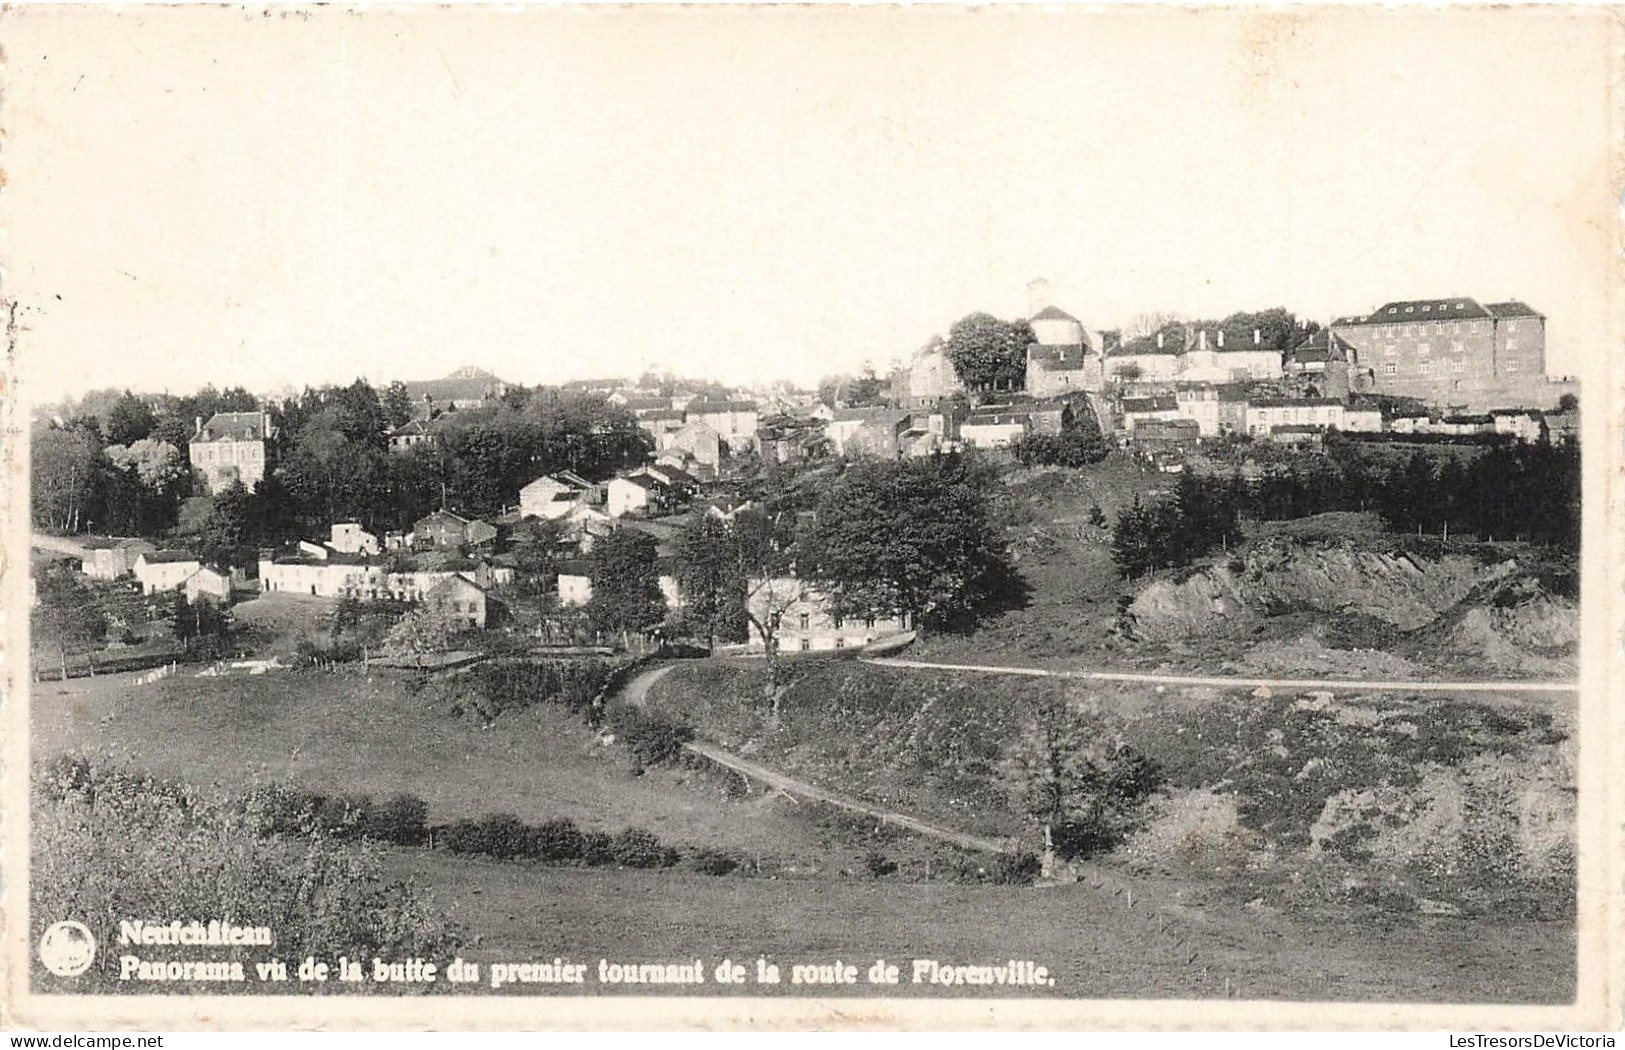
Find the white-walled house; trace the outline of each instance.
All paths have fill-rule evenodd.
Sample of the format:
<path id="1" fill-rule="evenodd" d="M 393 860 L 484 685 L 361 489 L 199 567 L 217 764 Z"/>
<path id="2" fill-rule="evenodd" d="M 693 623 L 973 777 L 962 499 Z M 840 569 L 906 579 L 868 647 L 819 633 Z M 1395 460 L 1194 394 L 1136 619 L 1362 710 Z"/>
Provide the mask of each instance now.
<path id="1" fill-rule="evenodd" d="M 563 517 L 584 498 L 584 493 L 581 488 L 552 476 L 545 475 L 536 479 L 520 489 L 519 502 L 521 517 L 532 517 L 548 520 L 555 520 Z"/>
<path id="2" fill-rule="evenodd" d="M 178 588 L 202 567 L 200 560 L 188 552 L 169 550 L 144 552 L 137 556 L 133 570 L 144 594 L 149 595 Z"/>
<path id="3" fill-rule="evenodd" d="M 749 647 L 764 650 L 766 643 L 759 624 L 773 617 L 778 623 L 775 640 L 780 653 L 822 651 L 861 647 L 881 638 L 910 630 L 910 617 L 905 613 L 897 616 L 849 618 L 833 615 L 828 598 L 793 576 L 751 580 L 747 584 L 747 605 L 750 611 Z"/>
<path id="4" fill-rule="evenodd" d="M 328 545 L 334 551 L 351 554 L 379 554 L 380 546 L 378 537 L 362 528 L 361 524 L 354 522 L 333 524 L 330 528 L 330 539 Z"/>
<path id="5" fill-rule="evenodd" d="M 194 602 L 201 598 L 205 598 L 220 604 L 230 603 L 232 594 L 231 579 L 229 575 L 203 565 L 184 580 L 182 586 L 188 600 Z"/>

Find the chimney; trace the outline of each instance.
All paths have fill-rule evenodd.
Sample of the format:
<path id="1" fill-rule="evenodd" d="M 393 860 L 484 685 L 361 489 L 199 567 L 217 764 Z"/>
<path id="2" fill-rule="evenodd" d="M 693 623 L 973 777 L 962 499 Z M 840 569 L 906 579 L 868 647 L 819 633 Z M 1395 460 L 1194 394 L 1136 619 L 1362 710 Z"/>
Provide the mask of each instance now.
<path id="1" fill-rule="evenodd" d="M 1164 348 L 1164 333 L 1160 331 L 1157 334 L 1157 346 L 1159 350 Z"/>
<path id="2" fill-rule="evenodd" d="M 201 435 L 203 420 L 201 416 L 197 416 L 195 418 L 195 422 L 194 439 L 200 435 Z"/>
<path id="3" fill-rule="evenodd" d="M 1253 343 L 1255 347 L 1261 345 L 1261 333 L 1260 329 L 1255 328 L 1253 332 Z"/>
<path id="4" fill-rule="evenodd" d="M 1204 329 L 1199 332 L 1199 348 L 1204 351 L 1207 349 L 1207 331 Z"/>
<path id="5" fill-rule="evenodd" d="M 1221 350 L 1224 346 L 1225 333 L 1222 329 L 1217 332 L 1217 345 Z"/>

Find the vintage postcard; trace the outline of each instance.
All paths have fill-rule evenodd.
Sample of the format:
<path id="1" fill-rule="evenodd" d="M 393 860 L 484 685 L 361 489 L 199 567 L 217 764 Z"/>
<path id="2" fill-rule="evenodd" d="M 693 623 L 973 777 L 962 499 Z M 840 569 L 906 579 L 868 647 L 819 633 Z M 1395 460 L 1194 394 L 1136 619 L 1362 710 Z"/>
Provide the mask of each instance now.
<path id="1" fill-rule="evenodd" d="M 1593 1032 L 1620 1028 L 1619 15 L 1606 7 L 583 6 L 346 8 L 67 5 L 0 11 L 5 378 L 4 1024 L 24 1029 L 506 1028 L 1371 1028 Z"/>

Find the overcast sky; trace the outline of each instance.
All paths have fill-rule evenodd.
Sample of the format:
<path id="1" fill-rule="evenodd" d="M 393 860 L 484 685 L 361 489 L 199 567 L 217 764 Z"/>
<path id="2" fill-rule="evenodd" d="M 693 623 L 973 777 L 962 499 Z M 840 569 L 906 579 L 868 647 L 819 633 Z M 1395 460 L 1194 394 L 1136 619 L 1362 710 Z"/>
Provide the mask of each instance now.
<path id="1" fill-rule="evenodd" d="M 659 369 L 739 381 L 815 378 L 869 361 L 883 369 L 971 310 L 1023 315 L 1029 279 L 1047 276 L 1058 303 L 1097 329 L 1158 309 L 1203 317 L 1281 304 L 1321 321 L 1404 297 L 1522 298 L 1549 316 L 1550 371 L 1573 371 L 1605 345 L 1599 282 L 1608 251 L 1606 37 L 1598 13 L 1572 10 L 1247 13 L 793 9 L 315 12 L 284 18 L 217 9 L 33 10 L 6 11 L 6 280 L 20 307 L 23 390 L 40 401 L 107 385 L 149 390 L 428 378 L 470 363 L 525 384 Z"/>

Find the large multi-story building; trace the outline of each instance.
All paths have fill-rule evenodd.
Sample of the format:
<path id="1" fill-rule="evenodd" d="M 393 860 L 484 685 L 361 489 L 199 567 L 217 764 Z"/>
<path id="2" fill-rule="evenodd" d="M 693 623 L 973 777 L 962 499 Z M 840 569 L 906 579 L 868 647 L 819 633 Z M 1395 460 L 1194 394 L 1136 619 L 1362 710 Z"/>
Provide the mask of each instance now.
<path id="1" fill-rule="evenodd" d="M 1087 330 L 1078 319 L 1052 303 L 1049 283 L 1040 277 L 1029 284 L 1029 324 L 1036 340 L 1027 349 L 1024 384 L 1027 393 L 1036 398 L 1051 398 L 1086 392 L 1100 392 L 1105 384 L 1102 363 L 1106 340 L 1104 333 Z"/>
<path id="2" fill-rule="evenodd" d="M 1332 322 L 1329 333 L 1353 349 L 1357 366 L 1370 372 L 1373 392 L 1388 395 L 1414 397 L 1438 407 L 1465 409 L 1529 405 L 1543 406 L 1556 397 L 1545 373 L 1545 317 L 1523 302 L 1482 303 L 1467 297 L 1389 302 L 1369 314 L 1340 318 Z"/>
<path id="3" fill-rule="evenodd" d="M 274 435 L 268 412 L 219 412 L 205 423 L 200 417 L 196 422 L 196 430 L 187 447 L 191 464 L 200 474 L 209 492 L 219 492 L 238 480 L 252 490 L 265 475 L 267 459 L 266 445 Z"/>

